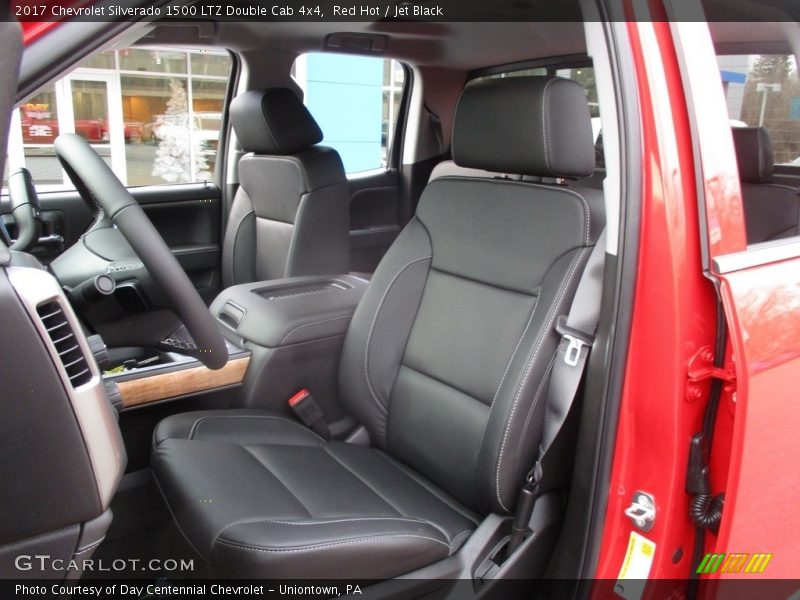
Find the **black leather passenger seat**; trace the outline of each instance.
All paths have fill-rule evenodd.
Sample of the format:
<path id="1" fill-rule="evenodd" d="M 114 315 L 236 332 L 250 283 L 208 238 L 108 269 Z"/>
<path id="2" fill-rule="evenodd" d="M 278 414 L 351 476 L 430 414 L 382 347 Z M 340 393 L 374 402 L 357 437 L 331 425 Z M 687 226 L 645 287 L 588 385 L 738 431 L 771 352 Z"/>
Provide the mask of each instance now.
<path id="1" fill-rule="evenodd" d="M 510 514 L 541 439 L 547 377 L 559 339 L 554 321 L 568 310 L 583 268 L 605 224 L 601 196 L 580 194 L 571 187 L 483 177 L 446 176 L 433 180 L 423 193 L 416 213 L 381 261 L 353 317 L 343 346 L 339 380 L 341 400 L 351 416 L 368 430 L 371 446 L 325 441 L 282 414 L 261 409 L 189 413 L 168 418 L 157 427 L 152 463 L 155 476 L 180 531 L 218 576 L 390 578 L 431 566 L 458 552 L 489 513 Z M 592 174 L 595 161 L 589 112 L 584 89 L 574 81 L 552 77 L 519 77 L 481 82 L 465 89 L 456 110 L 453 143 L 454 161 L 462 167 L 542 177 L 578 179 Z"/>
<path id="2" fill-rule="evenodd" d="M 774 162 L 772 144 L 767 130 L 762 127 L 734 127 L 732 130 L 738 164 L 748 244 L 771 241 L 800 235 L 800 194 L 797 188 L 773 183 L 773 174 Z"/>

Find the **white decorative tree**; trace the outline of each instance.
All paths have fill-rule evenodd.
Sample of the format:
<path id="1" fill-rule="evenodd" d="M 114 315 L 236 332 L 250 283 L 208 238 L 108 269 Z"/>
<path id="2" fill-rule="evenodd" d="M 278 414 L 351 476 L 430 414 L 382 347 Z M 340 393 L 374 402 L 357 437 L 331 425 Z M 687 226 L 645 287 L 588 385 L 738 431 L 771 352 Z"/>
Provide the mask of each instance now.
<path id="1" fill-rule="evenodd" d="M 179 81 L 172 79 L 170 83 L 171 96 L 167 104 L 163 121 L 154 132 L 159 141 L 152 172 L 153 176 L 159 176 L 171 183 L 186 182 L 211 179 L 211 174 L 201 147 L 202 142 L 192 135 L 187 95 L 184 87 Z"/>

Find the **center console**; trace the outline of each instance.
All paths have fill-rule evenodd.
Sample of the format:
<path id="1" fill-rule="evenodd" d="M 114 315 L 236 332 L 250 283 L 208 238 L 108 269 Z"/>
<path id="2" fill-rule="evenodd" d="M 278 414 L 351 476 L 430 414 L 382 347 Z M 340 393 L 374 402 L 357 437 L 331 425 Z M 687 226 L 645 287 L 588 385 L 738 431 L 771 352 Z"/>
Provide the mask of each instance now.
<path id="1" fill-rule="evenodd" d="M 299 277 L 238 285 L 225 289 L 212 303 L 210 310 L 220 323 L 224 334 L 234 345 L 250 350 L 250 359 L 237 404 L 249 408 L 266 408 L 283 412 L 287 410 L 287 400 L 301 389 L 308 389 L 322 410 L 334 436 L 352 428 L 353 421 L 343 413 L 338 401 L 338 370 L 343 340 L 354 311 L 368 284 L 368 280 L 352 275 Z"/>

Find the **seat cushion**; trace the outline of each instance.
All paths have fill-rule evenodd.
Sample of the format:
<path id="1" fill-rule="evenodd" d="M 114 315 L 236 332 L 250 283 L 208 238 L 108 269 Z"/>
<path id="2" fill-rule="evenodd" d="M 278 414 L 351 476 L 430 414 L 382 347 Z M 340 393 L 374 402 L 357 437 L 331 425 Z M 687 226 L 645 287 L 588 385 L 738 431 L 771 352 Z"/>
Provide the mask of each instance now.
<path id="1" fill-rule="evenodd" d="M 273 412 L 252 410 L 190 412 L 168 418 L 159 425 L 154 436 L 153 470 L 156 480 L 182 534 L 219 576 L 260 578 L 279 577 L 327 578 L 389 578 L 429 565 L 454 553 L 477 525 L 477 517 L 440 489 L 378 449 L 339 442 L 327 442 L 298 423 Z"/>

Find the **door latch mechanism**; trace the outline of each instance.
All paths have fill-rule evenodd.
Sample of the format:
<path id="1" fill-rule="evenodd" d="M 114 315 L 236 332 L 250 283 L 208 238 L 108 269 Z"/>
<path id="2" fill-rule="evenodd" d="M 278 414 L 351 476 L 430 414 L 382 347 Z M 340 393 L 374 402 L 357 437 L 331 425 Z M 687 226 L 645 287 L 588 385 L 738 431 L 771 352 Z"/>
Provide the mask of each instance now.
<path id="1" fill-rule="evenodd" d="M 631 505 L 625 509 L 624 514 L 630 518 L 635 527 L 644 532 L 650 531 L 653 527 L 656 515 L 656 507 L 654 497 L 646 492 L 638 491 L 633 494 Z"/>

